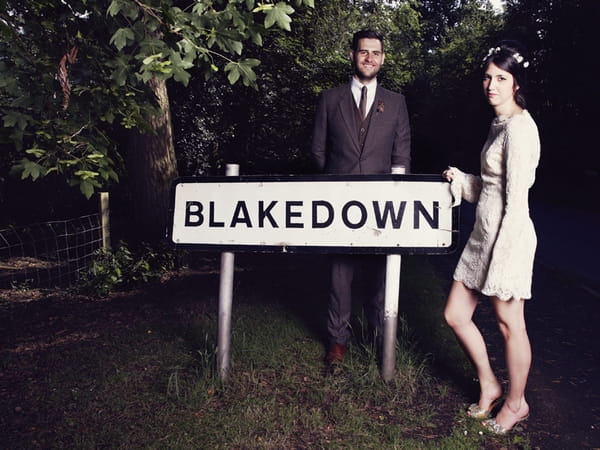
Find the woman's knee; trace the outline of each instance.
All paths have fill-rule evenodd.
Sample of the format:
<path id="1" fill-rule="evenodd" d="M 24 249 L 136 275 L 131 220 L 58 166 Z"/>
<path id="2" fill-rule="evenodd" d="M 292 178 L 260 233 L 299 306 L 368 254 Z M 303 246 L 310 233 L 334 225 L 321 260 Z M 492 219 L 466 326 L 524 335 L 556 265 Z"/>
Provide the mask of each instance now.
<path id="1" fill-rule="evenodd" d="M 453 329 L 459 328 L 468 324 L 471 320 L 471 315 L 464 308 L 460 308 L 456 307 L 456 304 L 451 304 L 449 301 L 444 311 L 444 318 L 447 324 Z"/>
<path id="2" fill-rule="evenodd" d="M 524 312 L 522 308 L 523 304 L 518 302 L 522 302 L 522 300 L 511 300 L 510 303 L 504 302 L 494 299 L 496 303 L 496 313 L 498 325 L 501 333 L 505 339 L 522 336 L 527 334 Z"/>
<path id="3" fill-rule="evenodd" d="M 450 291 L 444 312 L 444 317 L 447 324 L 453 329 L 462 327 L 468 324 L 472 321 L 472 317 L 477 303 L 477 297 L 461 283 L 455 281 Z"/>
<path id="4" fill-rule="evenodd" d="M 517 318 L 513 320 L 508 321 L 498 318 L 498 326 L 501 333 L 505 340 L 512 339 L 521 339 L 527 337 L 527 331 L 525 322 L 523 318 Z"/>

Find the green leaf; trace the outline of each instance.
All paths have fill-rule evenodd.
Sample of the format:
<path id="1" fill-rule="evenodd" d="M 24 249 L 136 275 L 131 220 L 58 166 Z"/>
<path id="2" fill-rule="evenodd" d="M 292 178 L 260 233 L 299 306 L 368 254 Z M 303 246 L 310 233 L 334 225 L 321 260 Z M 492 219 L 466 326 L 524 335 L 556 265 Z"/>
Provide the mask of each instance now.
<path id="1" fill-rule="evenodd" d="M 116 16 L 120 11 L 121 9 L 121 2 L 118 0 L 113 0 L 109 6 L 106 13 L 112 17 Z"/>
<path id="2" fill-rule="evenodd" d="M 215 36 L 215 41 L 221 49 L 225 50 L 230 53 L 235 54 L 241 55 L 243 47 L 242 39 L 245 39 L 243 35 L 236 31 L 230 30 L 219 30 Z"/>
<path id="3" fill-rule="evenodd" d="M 21 179 L 25 179 L 30 176 L 34 181 L 38 178 L 44 173 L 42 166 L 35 162 L 26 159 L 22 159 L 21 162 L 23 169 L 21 176 Z"/>
<path id="4" fill-rule="evenodd" d="M 188 86 L 191 75 L 185 70 L 179 67 L 174 67 L 173 70 L 173 77 L 176 81 L 181 82 L 184 86 Z"/>
<path id="5" fill-rule="evenodd" d="M 87 154 L 86 158 L 94 161 L 96 160 L 100 160 L 105 158 L 105 155 L 100 153 L 93 153 L 88 155 Z"/>
<path id="6" fill-rule="evenodd" d="M 195 47 L 187 40 L 183 40 L 178 42 L 179 53 L 173 52 L 172 51 L 173 55 L 177 55 L 181 60 L 182 66 L 186 69 L 193 67 L 195 61 L 197 57 L 197 51 Z M 183 55 L 183 58 L 180 57 Z"/>
<path id="7" fill-rule="evenodd" d="M 108 169 L 104 168 L 99 168 L 99 173 L 102 178 L 102 179 L 107 180 L 111 179 L 117 182 L 119 181 L 119 177 L 115 171 L 109 168 Z"/>
<path id="8" fill-rule="evenodd" d="M 236 63 L 232 62 L 227 64 L 225 68 L 225 72 L 228 72 L 228 80 L 232 85 L 236 83 L 239 79 L 241 75 L 239 67 L 240 66 Z"/>
<path id="9" fill-rule="evenodd" d="M 147 83 L 151 78 L 152 80 L 153 74 L 149 71 L 145 71 L 141 74 L 137 74 L 138 78 L 144 83 Z"/>
<path id="10" fill-rule="evenodd" d="M 145 65 L 148 65 L 161 58 L 162 58 L 162 53 L 158 53 L 149 56 L 143 59 L 142 63 Z"/>
<path id="11" fill-rule="evenodd" d="M 229 45 L 228 46 L 231 52 L 240 55 L 242 54 L 243 46 L 242 42 L 241 41 L 227 40 Z"/>
<path id="12" fill-rule="evenodd" d="M 2 116 L 4 127 L 11 128 L 15 127 L 23 131 L 27 126 L 28 122 L 32 119 L 31 116 L 26 115 L 16 111 L 10 111 Z"/>
<path id="13" fill-rule="evenodd" d="M 86 170 L 79 170 L 73 174 L 83 180 L 86 180 L 93 179 L 99 175 L 98 172 Z"/>
<path id="14" fill-rule="evenodd" d="M 130 59 L 128 55 L 121 54 L 107 63 L 108 67 L 114 68 L 110 75 L 110 79 L 114 80 L 118 86 L 125 86 L 129 75 L 130 71 L 132 71 Z"/>
<path id="15" fill-rule="evenodd" d="M 67 160 L 61 159 L 59 161 L 58 159 L 58 164 L 63 165 L 67 167 L 70 167 L 75 165 L 78 164 L 78 160 L 74 159 Z"/>
<path id="16" fill-rule="evenodd" d="M 110 40 L 110 44 L 112 44 L 120 51 L 130 43 L 134 42 L 135 36 L 133 32 L 130 28 L 119 28 L 113 35 Z"/>
<path id="17" fill-rule="evenodd" d="M 274 7 L 275 6 L 271 3 L 259 3 L 259 5 L 251 11 L 254 13 L 268 11 L 272 10 Z"/>
<path id="18" fill-rule="evenodd" d="M 80 182 L 80 190 L 84 196 L 88 199 L 92 198 L 91 197 L 94 193 L 94 184 L 87 180 L 84 180 Z"/>
<path id="19" fill-rule="evenodd" d="M 251 86 L 256 87 L 256 83 L 257 75 L 252 69 L 260 64 L 259 60 L 252 58 L 246 58 L 248 59 L 243 59 L 237 62 L 231 62 L 226 65 L 225 70 L 228 74 L 228 79 L 231 84 L 235 84 L 240 78 L 245 86 Z"/>
<path id="20" fill-rule="evenodd" d="M 37 158 L 41 158 L 47 154 L 46 150 L 45 150 L 38 148 L 31 148 L 24 151 L 27 152 L 25 153 L 34 155 Z"/>
<path id="21" fill-rule="evenodd" d="M 111 110 L 107 110 L 104 114 L 102 114 L 99 116 L 100 120 L 104 121 L 108 123 L 113 123 L 115 118 L 115 114 Z"/>
<path id="22" fill-rule="evenodd" d="M 260 32 L 256 32 L 251 29 L 250 30 L 250 34 L 252 42 L 256 45 L 260 47 L 264 46 L 263 45 L 263 42 L 262 35 Z"/>
<path id="23" fill-rule="evenodd" d="M 253 58 L 245 58 L 239 61 L 240 66 L 241 65 L 249 67 L 256 67 L 260 65 L 261 63 L 261 61 L 257 59 Z"/>
<path id="24" fill-rule="evenodd" d="M 140 10 L 136 7 L 134 2 L 127 0 L 113 0 L 109 6 L 107 10 L 107 14 L 113 17 L 120 13 L 129 19 L 133 20 L 137 19 Z"/>
<path id="25" fill-rule="evenodd" d="M 292 20 L 289 16 L 289 14 L 293 14 L 294 10 L 291 6 L 283 2 L 277 2 L 272 9 L 266 12 L 266 16 L 264 24 L 267 29 L 276 24 L 278 27 L 287 31 L 291 31 L 290 24 Z"/>

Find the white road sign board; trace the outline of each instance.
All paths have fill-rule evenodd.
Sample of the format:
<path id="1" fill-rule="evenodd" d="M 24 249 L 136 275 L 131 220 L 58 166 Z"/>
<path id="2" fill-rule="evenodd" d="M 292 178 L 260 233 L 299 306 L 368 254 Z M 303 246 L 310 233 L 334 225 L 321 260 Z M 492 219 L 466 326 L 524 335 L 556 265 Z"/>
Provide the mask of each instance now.
<path id="1" fill-rule="evenodd" d="M 436 175 L 409 175 L 337 176 L 331 175 L 291 176 L 252 176 L 181 178 L 174 182 L 172 192 L 172 213 L 169 234 L 171 240 L 176 246 L 258 251 L 372 252 L 379 253 L 424 253 L 439 254 L 452 252 L 456 248 L 458 212 L 453 208 L 449 184 Z"/>

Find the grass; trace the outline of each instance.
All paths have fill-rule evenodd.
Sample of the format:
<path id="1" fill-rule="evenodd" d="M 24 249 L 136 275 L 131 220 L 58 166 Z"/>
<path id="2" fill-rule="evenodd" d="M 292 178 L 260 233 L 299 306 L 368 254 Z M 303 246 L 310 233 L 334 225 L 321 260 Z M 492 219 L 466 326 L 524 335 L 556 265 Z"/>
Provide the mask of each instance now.
<path id="1" fill-rule="evenodd" d="M 463 391 L 456 388 L 456 380 L 472 377 L 465 357 L 441 319 L 444 295 L 425 258 L 405 258 L 402 277 L 401 306 L 396 373 L 391 383 L 382 382 L 372 347 L 362 344 L 361 316 L 353 327 L 356 339 L 343 364 L 332 373 L 323 364 L 324 277 L 322 264 L 305 258 L 270 256 L 239 262 L 236 278 L 232 340 L 231 371 L 226 382 L 221 381 L 215 371 L 215 339 L 218 314 L 215 271 L 191 272 L 149 289 L 96 300 L 53 293 L 33 303 L 2 301 L 2 320 L 11 319 L 3 334 L 0 365 L 0 448 L 122 448 L 201 449 L 365 448 L 418 449 L 529 448 L 527 439 L 518 435 L 500 438 L 480 434 L 481 428 L 460 415 L 467 400 Z M 312 282 L 306 284 L 297 274 L 307 259 L 311 261 Z M 454 367 L 454 375 L 443 376 L 448 366 Z"/>

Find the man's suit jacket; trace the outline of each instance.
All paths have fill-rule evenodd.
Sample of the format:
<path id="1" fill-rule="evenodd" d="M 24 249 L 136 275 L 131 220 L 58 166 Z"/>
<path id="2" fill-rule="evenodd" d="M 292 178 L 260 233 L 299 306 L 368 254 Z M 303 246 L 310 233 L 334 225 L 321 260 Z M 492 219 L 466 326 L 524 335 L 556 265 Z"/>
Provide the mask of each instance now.
<path id="1" fill-rule="evenodd" d="M 372 115 L 365 142 L 362 150 L 359 141 L 355 112 L 356 106 L 349 83 L 326 91 L 322 93 L 316 112 L 312 138 L 311 150 L 313 159 L 319 171 L 332 174 L 390 174 L 392 165 L 405 165 L 406 173 L 410 173 L 410 133 L 409 120 L 404 96 L 378 86 L 372 108 Z"/>

